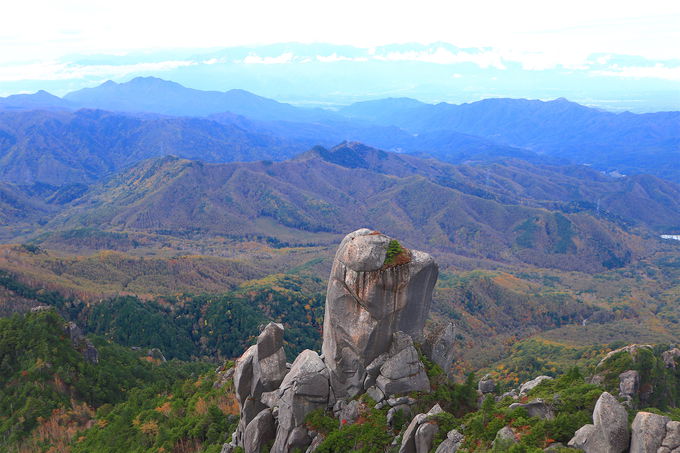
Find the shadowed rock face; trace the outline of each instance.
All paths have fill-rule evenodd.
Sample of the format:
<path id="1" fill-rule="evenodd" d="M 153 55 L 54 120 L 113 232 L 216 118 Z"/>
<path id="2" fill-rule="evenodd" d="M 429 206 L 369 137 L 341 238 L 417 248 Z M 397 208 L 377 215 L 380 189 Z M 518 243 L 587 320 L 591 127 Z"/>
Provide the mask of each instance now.
<path id="1" fill-rule="evenodd" d="M 391 240 L 388 236 L 365 229 L 360 229 L 346 236 L 340 245 L 335 257 L 328 285 L 324 326 L 323 353 L 331 374 L 331 380 L 336 396 L 352 396 L 362 391 L 367 367 L 373 360 L 389 350 L 393 334 L 398 331 L 405 332 L 416 341 L 422 341 L 422 329 L 429 312 L 433 288 L 438 277 L 438 266 L 429 254 L 413 250 L 404 252 L 396 265 L 386 265 L 387 250 Z"/>

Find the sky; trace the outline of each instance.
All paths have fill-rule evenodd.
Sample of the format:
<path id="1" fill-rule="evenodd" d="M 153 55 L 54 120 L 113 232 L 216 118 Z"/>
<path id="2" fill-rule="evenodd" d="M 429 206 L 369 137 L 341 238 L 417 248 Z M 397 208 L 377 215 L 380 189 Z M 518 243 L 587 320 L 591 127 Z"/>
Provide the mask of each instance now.
<path id="1" fill-rule="evenodd" d="M 33 91 L 43 86 L 62 96 L 66 91 L 95 84 L 109 78 L 120 81 L 138 75 L 179 75 L 174 71 L 199 64 L 242 64 L 244 74 L 255 64 L 305 64 L 305 59 L 290 52 L 263 56 L 259 48 L 276 43 L 322 43 L 366 49 L 366 54 L 359 57 L 336 53 L 312 55 L 315 64 L 334 63 L 352 58 L 373 58 L 371 51 L 395 44 L 411 43 L 430 46 L 378 54 L 384 60 L 445 65 L 475 64 L 480 69 L 518 66 L 524 71 L 550 71 L 559 68 L 599 77 L 625 79 L 619 91 L 663 91 L 673 105 L 680 97 L 680 2 L 660 0 L 635 1 L 583 0 L 445 1 L 355 0 L 337 1 L 315 0 L 186 1 L 126 0 L 109 1 L 87 0 L 27 0 L 5 3 L 0 21 L 0 95 Z M 226 61 L 219 50 L 227 48 L 251 49 L 247 57 Z M 192 83 L 218 88 L 208 71 L 201 71 L 205 80 Z M 446 43 L 449 47 L 436 47 L 435 43 Z M 450 47 L 474 51 L 452 51 Z M 460 72 L 450 71 L 451 78 Z"/>

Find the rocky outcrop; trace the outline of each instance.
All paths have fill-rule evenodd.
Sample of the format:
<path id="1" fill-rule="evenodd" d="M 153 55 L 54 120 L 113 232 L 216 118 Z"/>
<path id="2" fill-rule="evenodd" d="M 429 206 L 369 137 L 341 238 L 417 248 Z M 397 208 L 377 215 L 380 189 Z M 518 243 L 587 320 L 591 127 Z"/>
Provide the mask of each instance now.
<path id="1" fill-rule="evenodd" d="M 640 375 L 638 371 L 634 370 L 627 370 L 619 375 L 619 395 L 627 400 L 626 404 L 630 406 L 632 405 L 633 399 L 638 393 L 640 385 Z"/>
<path id="2" fill-rule="evenodd" d="M 451 372 L 451 367 L 453 360 L 455 351 L 454 347 L 455 337 L 455 327 L 452 323 L 448 323 L 447 325 L 430 335 L 423 345 L 423 352 L 430 360 L 442 368 L 449 377 Z"/>
<path id="3" fill-rule="evenodd" d="M 457 430 L 453 429 L 447 433 L 447 436 L 438 447 L 435 453 L 455 453 L 461 448 L 464 441 L 464 436 Z"/>
<path id="4" fill-rule="evenodd" d="M 527 394 L 536 387 L 544 381 L 553 379 L 552 377 L 543 375 L 535 378 L 521 385 L 519 389 L 519 395 L 522 396 Z"/>
<path id="5" fill-rule="evenodd" d="M 279 390 L 280 396 L 278 403 L 278 427 L 275 441 L 271 453 L 286 453 L 296 448 L 306 449 L 312 439 L 308 437 L 304 426 L 304 418 L 313 410 L 319 408 L 327 408 L 332 402 L 329 378 L 329 372 L 324 363 L 316 352 L 309 350 L 304 350 L 295 360 L 290 371 L 282 382 Z"/>
<path id="6" fill-rule="evenodd" d="M 416 349 L 410 336 L 402 332 L 394 332 L 393 339 L 387 358 L 380 368 L 379 373 L 376 379 L 376 386 L 386 395 L 392 395 L 402 393 L 407 393 L 413 391 L 430 391 L 430 384 L 424 366 L 420 360 Z"/>
<path id="7" fill-rule="evenodd" d="M 337 397 L 353 396 L 364 391 L 368 365 L 390 350 L 393 334 L 401 330 L 418 342 L 422 340 L 422 329 L 430 308 L 432 291 L 438 275 L 438 267 L 430 255 L 419 251 L 403 249 L 386 235 L 366 229 L 360 229 L 346 236 L 341 243 L 334 260 L 327 292 L 322 351 L 329 369 L 333 388 Z M 388 257 L 389 245 L 400 251 L 397 255 Z"/>
<path id="8" fill-rule="evenodd" d="M 241 446 L 247 453 L 259 451 L 273 441 L 270 453 L 289 453 L 296 450 L 312 452 L 323 440 L 323 434 L 308 431 L 305 421 L 306 416 L 316 409 L 332 409 L 341 426 L 354 423 L 368 408 L 367 404 L 347 398 L 366 392 L 376 403 L 375 408 L 391 407 L 387 414 L 390 425 L 409 416 L 414 399 L 396 395 L 416 391 L 430 391 L 430 384 L 414 342 L 423 340 L 422 328 L 430 308 L 432 292 L 439 269 L 430 256 L 422 252 L 403 249 L 397 242 L 382 234 L 363 229 L 346 236 L 336 254 L 328 286 L 322 355 L 308 349 L 299 354 L 292 365 L 287 365 L 283 344 L 283 325 L 271 323 L 264 328 L 257 341 L 237 361 L 232 374 L 218 368 L 218 388 L 232 378 L 240 411 L 240 420 L 231 442 L 224 445 L 223 452 L 230 452 Z M 419 414 L 417 422 L 410 428 L 406 451 L 428 452 L 438 431 L 437 423 L 428 418 L 442 410 L 437 405 L 427 414 Z M 430 354 L 443 365 L 450 364 L 453 339 L 453 326 L 448 326 L 436 335 L 430 347 Z"/>
<path id="9" fill-rule="evenodd" d="M 484 394 L 493 393 L 495 390 L 495 383 L 488 373 L 478 382 L 478 393 Z"/>
<path id="10" fill-rule="evenodd" d="M 235 437 L 232 441 L 235 445 L 244 446 L 244 433 L 248 431 L 249 424 L 268 407 L 262 400 L 263 393 L 277 389 L 284 379 L 287 371 L 285 352 L 283 348 L 283 326 L 279 324 L 269 323 L 258 337 L 257 343 L 249 348 L 237 361 L 233 374 L 233 378 L 236 396 L 240 409 L 240 417 L 239 424 Z"/>
<path id="11" fill-rule="evenodd" d="M 399 453 L 427 453 L 432 447 L 432 442 L 439 428 L 435 420 L 431 417 L 444 412 L 438 404 L 424 414 L 418 414 L 413 418 L 408 426 L 403 433 Z"/>
<path id="12" fill-rule="evenodd" d="M 551 407 L 544 400 L 540 399 L 535 399 L 527 403 L 514 403 L 509 406 L 509 409 L 522 408 L 526 410 L 529 417 L 536 417 L 549 420 L 554 419 L 554 413 Z"/>
<path id="13" fill-rule="evenodd" d="M 89 339 L 84 336 L 81 329 L 72 321 L 65 324 L 64 329 L 69 337 L 74 348 L 82 354 L 86 361 L 96 364 L 99 360 L 99 355 L 98 351 Z M 36 307 L 37 309 L 42 307 Z"/>
<path id="14" fill-rule="evenodd" d="M 647 412 L 638 412 L 632 424 L 632 433 L 630 453 L 677 453 L 680 449 L 680 422 L 672 421 L 667 417 Z"/>
<path id="15" fill-rule="evenodd" d="M 604 392 L 597 401 L 593 414 L 593 424 L 586 425 L 579 429 L 569 443 L 570 447 L 582 449 L 587 453 L 623 453 L 628 449 L 630 438 L 627 413 L 624 407 L 611 394 Z"/>
<path id="16" fill-rule="evenodd" d="M 638 352 L 642 349 L 653 350 L 652 346 L 650 345 L 631 344 L 615 350 L 608 353 L 601 359 L 596 368 L 600 368 L 611 358 L 619 353 L 624 352 L 629 353 L 634 360 L 637 356 Z"/>
<path id="17" fill-rule="evenodd" d="M 662 354 L 662 358 L 667 368 L 671 368 L 676 369 L 676 361 L 680 356 L 680 349 L 676 347 L 670 349 Z"/>

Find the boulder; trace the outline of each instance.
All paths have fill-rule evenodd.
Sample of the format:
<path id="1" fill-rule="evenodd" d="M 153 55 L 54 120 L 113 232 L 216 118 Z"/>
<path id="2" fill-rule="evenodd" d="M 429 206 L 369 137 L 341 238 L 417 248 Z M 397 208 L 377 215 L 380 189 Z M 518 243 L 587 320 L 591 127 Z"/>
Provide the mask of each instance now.
<path id="1" fill-rule="evenodd" d="M 666 436 L 666 425 L 671 420 L 667 417 L 647 412 L 638 412 L 632 424 L 631 428 L 632 432 L 630 448 L 630 453 L 656 453 L 661 446 Z"/>
<path id="2" fill-rule="evenodd" d="M 393 334 L 398 331 L 404 332 L 417 341 L 422 341 L 422 329 L 430 308 L 432 292 L 438 273 L 438 267 L 430 255 L 417 251 L 404 249 L 393 263 L 386 263 L 387 251 L 392 239 L 385 235 L 366 229 L 360 229 L 346 236 L 340 244 L 334 259 L 327 292 L 322 352 L 329 370 L 334 391 L 337 397 L 354 396 L 374 384 L 364 385 L 368 365 L 389 349 Z"/>
<path id="3" fill-rule="evenodd" d="M 478 391 L 483 394 L 493 393 L 495 389 L 495 383 L 488 373 L 479 381 L 478 386 Z"/>
<path id="4" fill-rule="evenodd" d="M 427 452 L 431 447 L 432 440 L 430 442 L 426 450 L 418 450 L 417 435 L 421 425 L 430 424 L 430 417 L 444 412 L 438 404 L 433 407 L 425 414 L 418 414 L 413 418 L 403 434 L 401 443 L 399 453 L 417 453 L 421 451 Z M 427 445 L 426 441 L 433 428 L 428 428 L 420 434 L 421 448 Z M 433 439 L 438 430 L 438 426 L 436 426 L 437 430 L 436 429 L 432 435 L 432 439 Z"/>
<path id="5" fill-rule="evenodd" d="M 360 415 L 360 409 L 361 403 L 357 400 L 352 400 L 345 405 L 341 410 L 339 416 L 340 421 L 341 425 L 348 424 L 352 424 L 356 422 Z"/>
<path id="6" fill-rule="evenodd" d="M 423 352 L 431 361 L 441 367 L 446 374 L 450 376 L 451 366 L 454 358 L 455 328 L 452 323 L 448 323 L 445 327 L 441 329 L 426 340 L 423 346 Z"/>
<path id="7" fill-rule="evenodd" d="M 430 384 L 424 366 L 420 360 L 411 337 L 402 332 L 395 332 L 392 346 L 390 349 L 390 355 L 380 369 L 380 372 L 376 380 L 376 386 L 382 391 L 384 395 L 391 395 L 416 391 L 430 391 Z"/>
<path id="8" fill-rule="evenodd" d="M 514 403 L 509 406 L 510 409 L 520 408 L 524 408 L 527 412 L 530 417 L 536 417 L 549 420 L 554 419 L 554 414 L 551 407 L 547 404 L 541 399 L 536 399 L 524 404 L 518 403 Z"/>
<path id="9" fill-rule="evenodd" d="M 261 453 L 263 447 L 274 440 L 276 431 L 275 426 L 275 421 L 270 409 L 264 409 L 245 427 L 243 446 L 245 453 Z"/>
<path id="10" fill-rule="evenodd" d="M 309 350 L 304 350 L 295 360 L 289 372 L 284 379 L 280 386 L 281 395 L 278 408 L 278 427 L 275 441 L 271 453 L 289 453 L 291 444 L 303 442 L 305 438 L 297 428 L 303 426 L 306 415 L 318 408 L 325 408 L 329 406 L 330 397 L 329 372 L 324 363 L 316 352 Z M 306 449 L 311 441 L 307 435 L 308 442 L 302 450 Z"/>
<path id="11" fill-rule="evenodd" d="M 662 442 L 662 446 L 659 448 L 658 453 L 678 453 L 678 449 L 680 449 L 680 422 L 676 421 L 669 421 L 666 426 L 666 433 L 664 438 Z"/>
<path id="12" fill-rule="evenodd" d="M 374 386 L 371 387 L 366 390 L 366 394 L 370 397 L 377 403 L 382 402 L 385 397 L 384 393 L 378 388 Z"/>
<path id="13" fill-rule="evenodd" d="M 552 377 L 543 375 L 535 378 L 521 385 L 519 392 L 520 396 L 528 393 L 544 381 L 553 379 Z"/>
<path id="14" fill-rule="evenodd" d="M 568 444 L 571 447 L 582 449 L 587 453 L 622 453 L 628 449 L 630 439 L 627 413 L 624 407 L 611 394 L 604 392 L 597 401 L 593 414 L 593 424 L 584 426 L 578 430 Z"/>
<path id="15" fill-rule="evenodd" d="M 461 433 L 454 429 L 448 432 L 446 438 L 438 447 L 435 453 L 456 453 L 461 447 L 464 441 L 464 437 Z"/>
<path id="16" fill-rule="evenodd" d="M 619 375 L 619 392 L 620 396 L 632 398 L 638 393 L 640 382 L 640 376 L 637 370 L 629 370 L 624 372 Z"/>
<path id="17" fill-rule="evenodd" d="M 439 428 L 437 424 L 433 422 L 425 422 L 418 427 L 415 434 L 415 441 L 416 453 L 428 453 L 432 447 L 433 441 L 439 430 Z"/>
<path id="18" fill-rule="evenodd" d="M 277 389 L 288 371 L 286 365 L 286 356 L 283 347 L 283 325 L 270 322 L 262 331 L 258 337 L 256 346 L 257 350 L 256 358 L 253 361 L 253 377 L 251 393 L 254 397 L 258 397 L 264 392 L 268 392 Z"/>
<path id="19" fill-rule="evenodd" d="M 515 431 L 511 427 L 505 426 L 498 431 L 492 444 L 492 449 L 496 451 L 504 451 L 508 449 L 511 445 L 517 443 L 516 435 Z"/>

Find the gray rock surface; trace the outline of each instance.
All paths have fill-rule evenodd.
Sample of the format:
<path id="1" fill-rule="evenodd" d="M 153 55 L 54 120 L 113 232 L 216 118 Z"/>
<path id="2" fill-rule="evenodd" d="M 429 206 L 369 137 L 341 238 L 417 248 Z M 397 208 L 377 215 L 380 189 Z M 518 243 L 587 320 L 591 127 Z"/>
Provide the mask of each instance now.
<path id="1" fill-rule="evenodd" d="M 498 451 L 503 451 L 508 448 L 513 444 L 517 442 L 516 437 L 515 431 L 511 427 L 505 426 L 498 431 L 492 444 L 492 448 Z"/>
<path id="2" fill-rule="evenodd" d="M 452 323 L 448 323 L 445 327 L 441 329 L 426 340 L 423 346 L 423 352 L 430 360 L 442 368 L 447 375 L 450 375 L 451 367 L 454 357 L 455 351 L 454 347 L 455 341 L 455 328 Z"/>
<path id="3" fill-rule="evenodd" d="M 519 395 L 525 395 L 544 381 L 554 379 L 551 377 L 542 375 L 522 384 L 519 390 Z"/>
<path id="4" fill-rule="evenodd" d="M 245 431 L 253 419 L 267 407 L 271 408 L 278 404 L 279 393 L 275 393 L 282 382 L 287 372 L 285 353 L 283 349 L 283 326 L 279 324 L 269 323 L 262 331 L 258 337 L 257 343 L 246 350 L 244 354 L 237 360 L 233 375 L 236 396 L 240 409 L 240 418 L 235 441 L 236 446 L 244 447 L 245 437 Z"/>
<path id="5" fill-rule="evenodd" d="M 604 392 L 597 401 L 593 414 L 593 424 L 584 426 L 578 430 L 568 444 L 570 447 L 579 448 L 588 453 L 623 453 L 628 449 L 630 440 L 627 413 L 625 409 L 611 394 Z"/>
<path id="6" fill-rule="evenodd" d="M 409 336 L 402 332 L 395 332 L 393 342 L 390 348 L 390 355 L 380 369 L 380 372 L 376 380 L 376 386 L 382 391 L 384 395 L 392 395 L 402 393 L 407 393 L 413 391 L 430 391 L 430 384 L 424 366 L 420 360 L 412 340 Z"/>
<path id="7" fill-rule="evenodd" d="M 99 359 L 99 354 L 92 342 L 83 335 L 82 331 L 74 322 L 70 321 L 64 327 L 65 332 L 69 335 L 71 341 L 74 348 L 82 354 L 85 360 L 91 363 L 97 364 Z M 34 308 L 40 308 L 39 306 Z"/>
<path id="8" fill-rule="evenodd" d="M 634 397 L 638 393 L 640 381 L 640 376 L 637 370 L 629 370 L 624 372 L 619 375 L 619 392 L 620 396 L 627 397 Z"/>
<path id="9" fill-rule="evenodd" d="M 666 426 L 666 432 L 662 445 L 659 449 L 657 453 L 680 453 L 680 422 L 676 421 L 669 421 Z"/>
<path id="10" fill-rule="evenodd" d="M 519 403 L 513 403 L 508 407 L 511 409 L 520 408 L 524 408 L 527 412 L 530 417 L 536 417 L 549 420 L 554 419 L 554 413 L 552 409 L 544 400 L 540 399 L 535 399 L 525 404 Z"/>
<path id="11" fill-rule="evenodd" d="M 395 419 L 398 415 L 397 412 L 401 412 L 402 416 L 402 420 L 408 420 L 412 414 L 410 406 L 406 404 L 401 404 L 390 408 L 388 412 L 386 417 L 388 425 L 392 427 L 394 425 Z"/>
<path id="12" fill-rule="evenodd" d="M 432 423 L 427 419 L 434 415 L 444 412 L 438 404 L 433 407 L 425 414 L 418 414 L 413 418 L 408 426 L 404 431 L 402 437 L 402 441 L 400 446 L 399 453 L 415 453 L 419 452 L 417 444 L 417 434 L 421 425 Z M 426 432 L 421 433 L 422 439 L 426 439 Z M 427 452 L 431 446 L 431 440 L 429 446 Z M 431 430 L 431 427 L 426 430 Z M 437 431 L 434 431 L 435 436 Z"/>
<path id="13" fill-rule="evenodd" d="M 415 439 L 416 453 L 428 453 L 432 447 L 432 445 L 434 438 L 438 432 L 439 428 L 437 424 L 433 422 L 425 422 L 418 427 L 415 434 Z"/>
<path id="14" fill-rule="evenodd" d="M 487 373 L 478 383 L 478 391 L 483 394 L 493 393 L 495 389 L 495 383 L 491 377 Z"/>
<path id="15" fill-rule="evenodd" d="M 446 438 L 438 447 L 435 453 L 456 453 L 461 447 L 464 441 L 464 437 L 461 433 L 454 429 L 448 432 Z"/>
<path id="16" fill-rule="evenodd" d="M 316 352 L 309 350 L 304 350 L 295 360 L 289 372 L 279 387 L 282 393 L 279 403 L 278 420 L 278 427 L 275 441 L 271 453 L 288 453 L 293 442 L 300 442 L 300 440 L 292 437 L 295 431 L 295 435 L 303 437 L 295 429 L 301 427 L 307 414 L 315 409 L 328 407 L 330 399 L 329 373 L 324 363 Z M 308 443 L 304 446 L 303 451 L 312 440 L 308 439 Z"/>
<path id="17" fill-rule="evenodd" d="M 345 405 L 340 412 L 339 419 L 341 424 L 354 424 L 359 417 L 360 413 L 360 409 L 361 403 L 357 400 L 352 400 Z"/>
<path id="18" fill-rule="evenodd" d="M 662 354 L 662 358 L 667 368 L 676 368 L 676 359 L 680 357 L 680 349 L 676 347 L 666 351 Z"/>
<path id="19" fill-rule="evenodd" d="M 631 430 L 632 432 L 630 448 L 630 453 L 656 453 L 661 446 L 666 436 L 666 425 L 671 420 L 667 417 L 645 412 L 638 412 L 632 424 Z"/>
<path id="20" fill-rule="evenodd" d="M 276 431 L 274 417 L 269 409 L 265 409 L 256 416 L 253 419 L 247 426 L 244 432 L 244 436 L 243 448 L 246 453 L 261 453 L 262 448 L 270 442 L 274 440 Z"/>
<path id="21" fill-rule="evenodd" d="M 360 229 L 346 236 L 340 244 L 335 257 L 328 285 L 324 325 L 323 352 L 326 363 L 331 373 L 331 380 L 336 396 L 340 397 L 356 395 L 373 384 L 363 386 L 367 375 L 366 367 L 377 357 L 388 351 L 394 331 L 403 331 L 418 341 L 422 341 L 422 329 L 430 308 L 432 292 L 438 273 L 438 267 L 430 255 L 415 250 L 407 251 L 409 262 L 394 266 L 384 266 L 390 237 L 365 229 Z"/>

